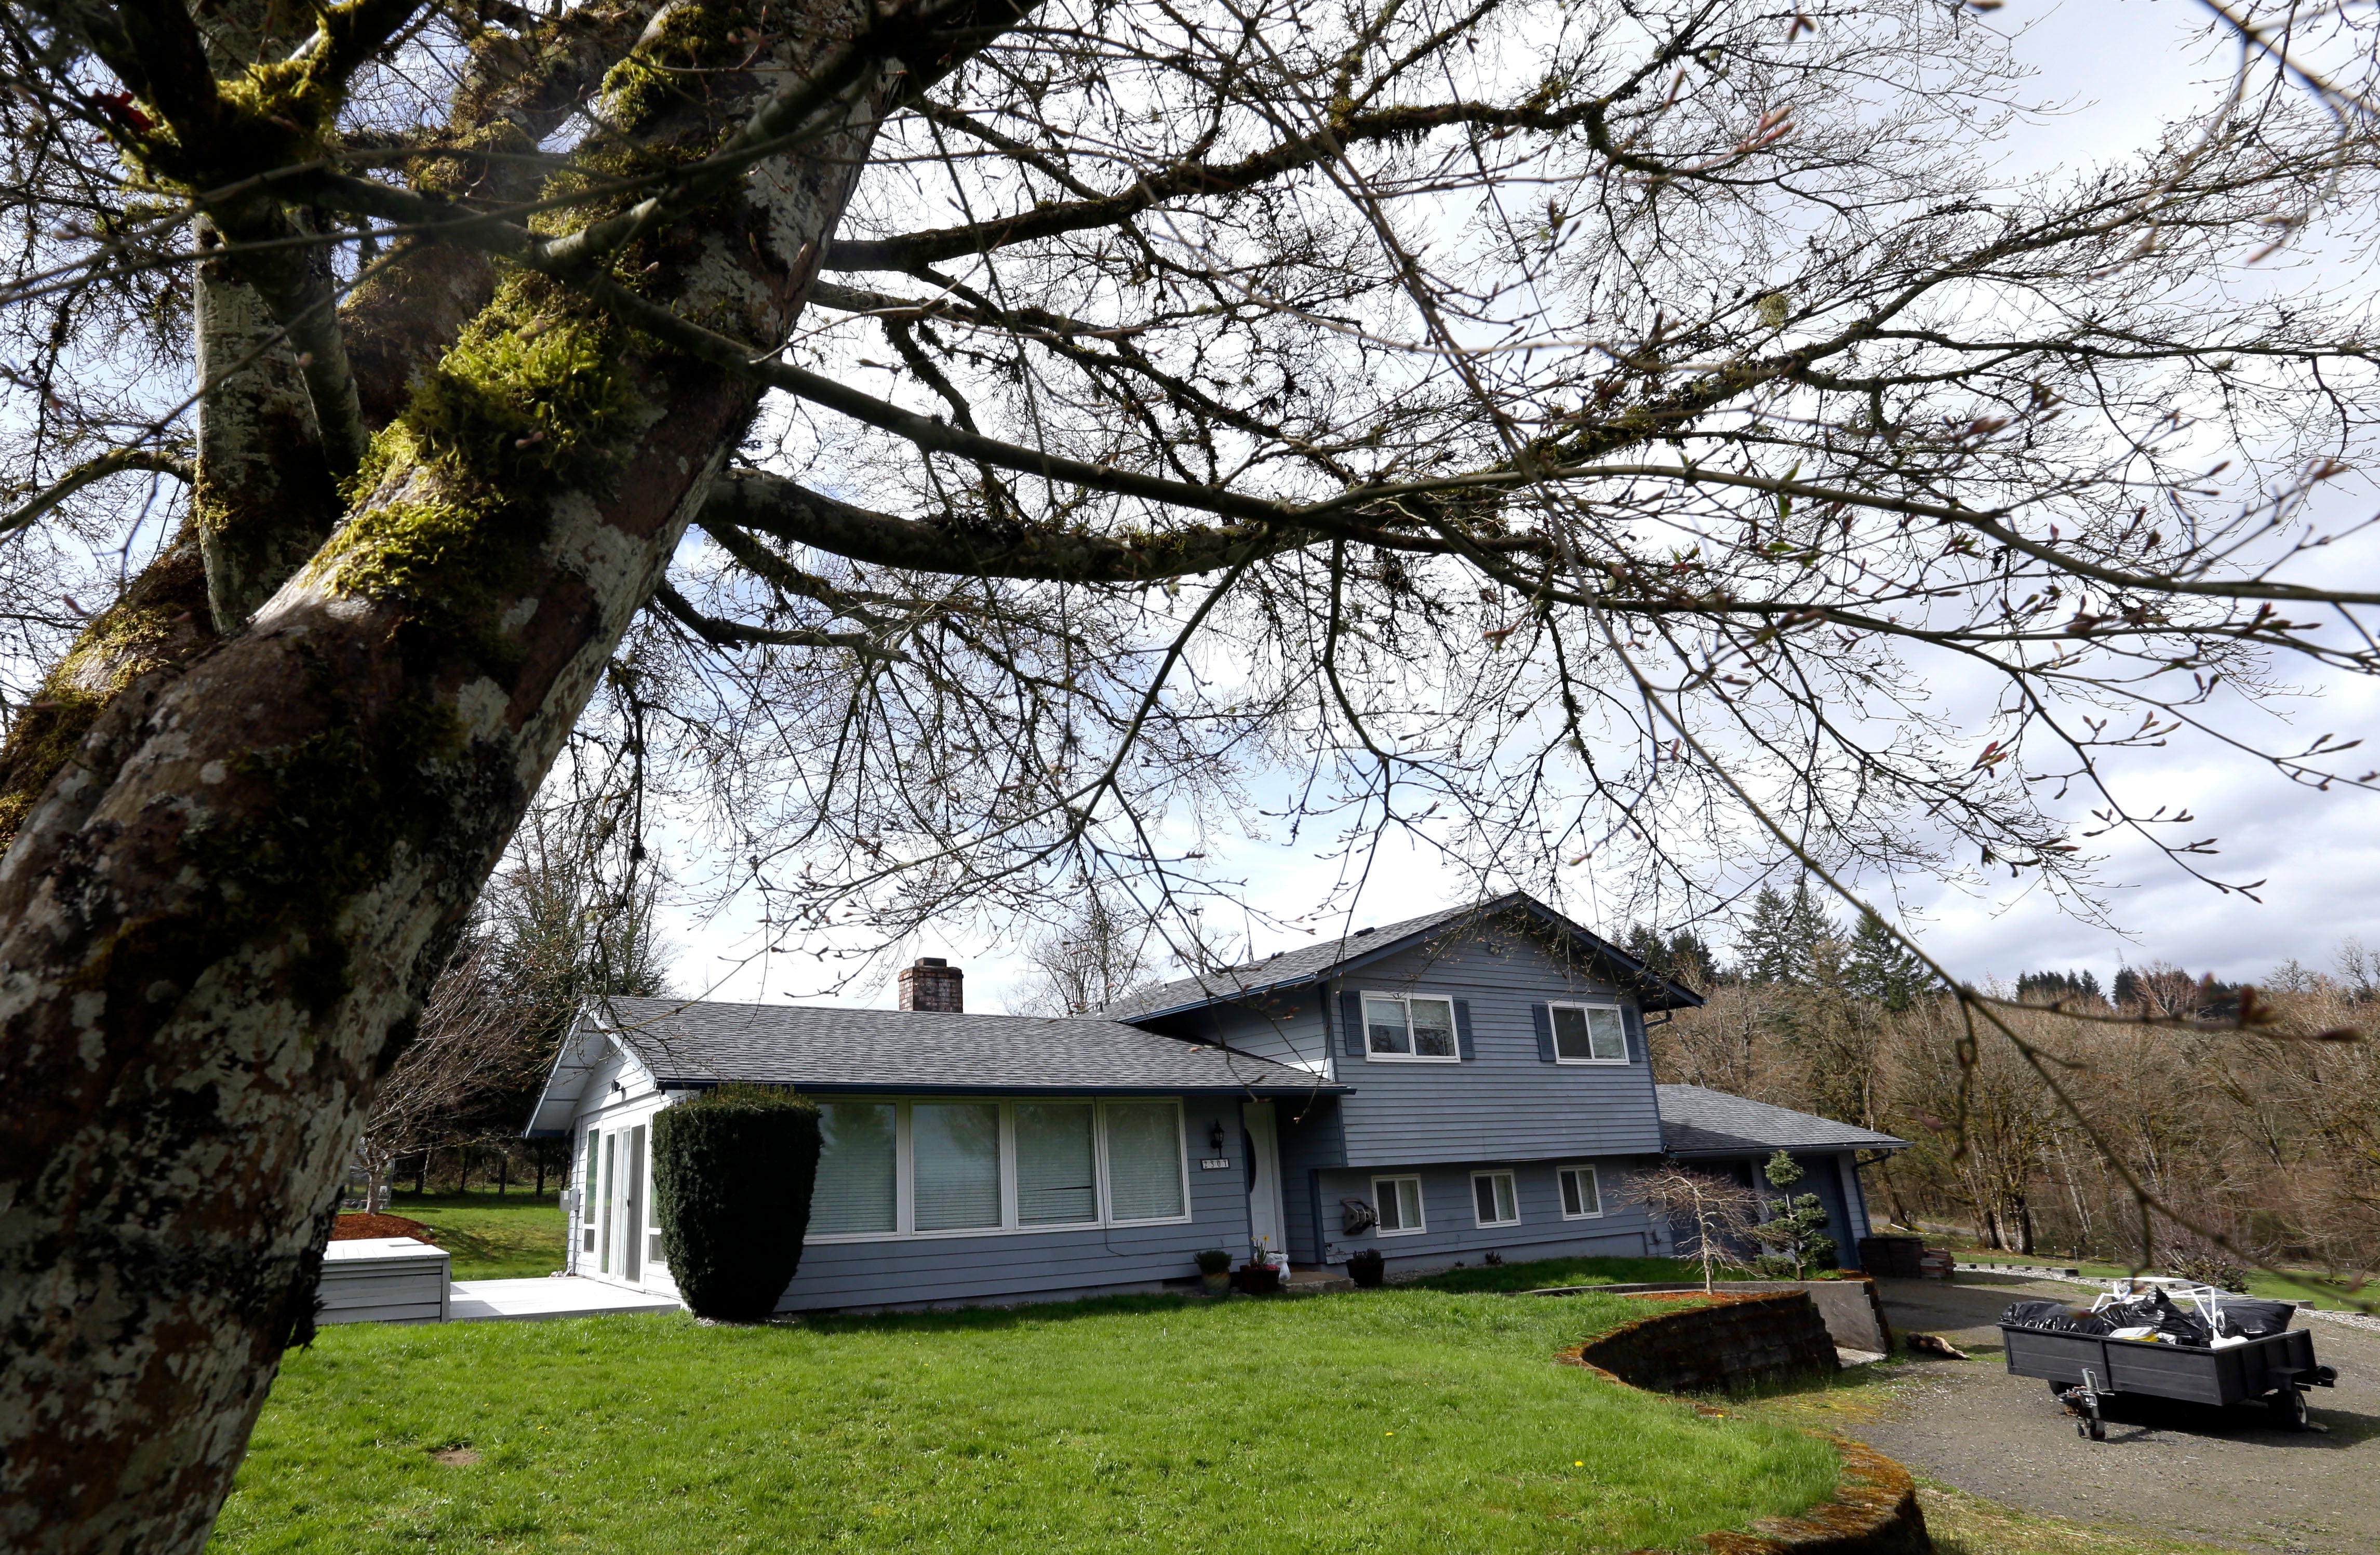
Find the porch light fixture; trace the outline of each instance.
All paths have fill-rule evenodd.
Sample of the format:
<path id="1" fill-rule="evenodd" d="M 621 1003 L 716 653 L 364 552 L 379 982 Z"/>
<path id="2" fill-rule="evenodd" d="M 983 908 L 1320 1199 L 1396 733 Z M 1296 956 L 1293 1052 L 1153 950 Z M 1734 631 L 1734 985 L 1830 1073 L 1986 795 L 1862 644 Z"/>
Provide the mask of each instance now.
<path id="1" fill-rule="evenodd" d="M 1225 1133 L 1221 1121 L 1216 1120 L 1210 1124 L 1210 1142 L 1212 1149 L 1219 1154 L 1222 1152 L 1225 1147 Z"/>

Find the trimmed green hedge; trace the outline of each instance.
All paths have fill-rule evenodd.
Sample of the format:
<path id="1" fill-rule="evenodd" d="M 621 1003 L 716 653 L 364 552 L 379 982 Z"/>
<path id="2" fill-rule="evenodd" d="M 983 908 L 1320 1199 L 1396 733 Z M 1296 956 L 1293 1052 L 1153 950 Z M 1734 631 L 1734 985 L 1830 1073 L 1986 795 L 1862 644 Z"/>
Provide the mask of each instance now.
<path id="1" fill-rule="evenodd" d="M 769 1318 L 799 1266 L 821 1140 L 815 1105 L 787 1089 L 729 1084 L 662 1110 L 654 1124 L 656 1201 L 665 1258 L 683 1298 L 697 1316 L 753 1323 Z"/>

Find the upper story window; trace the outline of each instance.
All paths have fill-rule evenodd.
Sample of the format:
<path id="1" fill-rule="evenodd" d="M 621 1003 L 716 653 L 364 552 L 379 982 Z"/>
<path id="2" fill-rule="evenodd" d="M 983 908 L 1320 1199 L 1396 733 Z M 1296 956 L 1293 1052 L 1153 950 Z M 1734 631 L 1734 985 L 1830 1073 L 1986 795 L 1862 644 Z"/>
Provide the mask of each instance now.
<path id="1" fill-rule="evenodd" d="M 1451 1001 L 1437 998 L 1367 993 L 1363 996 L 1367 1059 L 1459 1062 L 1456 1030 Z"/>
<path id="2" fill-rule="evenodd" d="M 1628 1063 L 1626 1042 L 1620 1007 L 1614 1004 L 1556 1003 L 1550 1007 L 1555 1057 L 1557 1063 Z"/>

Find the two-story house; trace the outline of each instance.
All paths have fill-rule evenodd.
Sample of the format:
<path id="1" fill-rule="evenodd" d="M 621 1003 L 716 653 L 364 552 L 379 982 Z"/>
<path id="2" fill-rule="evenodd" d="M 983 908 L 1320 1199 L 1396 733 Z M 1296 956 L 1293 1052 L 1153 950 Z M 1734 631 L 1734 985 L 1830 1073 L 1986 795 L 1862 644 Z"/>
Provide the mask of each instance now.
<path id="1" fill-rule="evenodd" d="M 1332 1265 L 1376 1245 L 1395 1270 L 1563 1256 L 1633 1256 L 1664 1249 L 1667 1235 L 1628 1195 L 1630 1169 L 1665 1153 L 1663 1100 L 1645 1058 L 1645 1023 L 1701 1000 L 1534 899 L 1516 893 L 1155 988 L 1094 1017 L 1044 1018 L 965 1014 L 960 970 L 925 960 L 901 973 L 901 1010 L 871 1011 L 615 999 L 586 1012 L 565 1044 L 528 1132 L 574 1139 L 571 1272 L 666 1293 L 652 1209 L 650 1124 L 675 1098 L 723 1081 L 790 1085 L 820 1105 L 823 1143 L 804 1257 L 780 1309 L 922 1305 L 1155 1289 L 1193 1276 L 1198 1250 L 1282 1249 L 1299 1265 Z M 1704 1127 L 1690 1148 L 1708 1162 L 1739 1169 L 1774 1147 L 1802 1153 L 1849 1249 L 1866 1227 L 1850 1152 L 1900 1142 L 1782 1110 L 1738 1104 L 1723 1135 Z M 1712 1093 L 1663 1087 L 1708 1123 Z"/>

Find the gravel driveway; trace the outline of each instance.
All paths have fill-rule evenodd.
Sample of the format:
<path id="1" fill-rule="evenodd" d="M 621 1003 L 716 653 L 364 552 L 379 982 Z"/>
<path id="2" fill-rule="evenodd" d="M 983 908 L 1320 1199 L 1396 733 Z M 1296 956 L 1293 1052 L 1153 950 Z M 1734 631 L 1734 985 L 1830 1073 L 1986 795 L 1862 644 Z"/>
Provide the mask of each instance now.
<path id="1" fill-rule="evenodd" d="M 1961 1272 L 1957 1282 L 1879 1282 L 1894 1328 L 1940 1332 L 1973 1358 L 1912 1366 L 1915 1380 L 1877 1420 L 1843 1427 L 1914 1469 L 1992 1500 L 2082 1522 L 2107 1524 L 2246 1550 L 2368 1555 L 2380 1549 L 2380 1333 L 2301 1317 L 2313 1333 L 2317 1358 L 2339 1371 L 2337 1389 L 2310 1391 L 2313 1419 L 2327 1430 L 2296 1435 L 2269 1427 L 2261 1406 L 2225 1411 L 2158 1399 L 2118 1399 L 2106 1407 L 2108 1439 L 2098 1444 L 2081 1440 L 2046 1382 L 2006 1374 L 1996 1318 L 2008 1303 L 2024 1295 L 2088 1300 L 2080 1287 Z"/>

